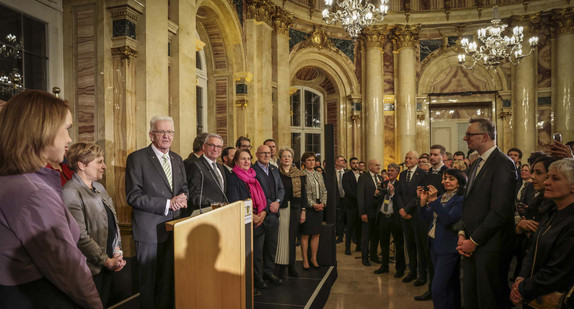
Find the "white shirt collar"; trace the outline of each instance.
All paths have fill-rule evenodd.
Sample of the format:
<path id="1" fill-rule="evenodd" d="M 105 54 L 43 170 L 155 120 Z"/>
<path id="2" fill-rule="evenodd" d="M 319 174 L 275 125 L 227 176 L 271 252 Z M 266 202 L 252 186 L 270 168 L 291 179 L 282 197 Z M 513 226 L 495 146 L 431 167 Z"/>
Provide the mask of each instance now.
<path id="1" fill-rule="evenodd" d="M 416 164 L 413 168 L 409 169 L 408 170 L 412 172 L 414 175 L 415 170 L 416 172 L 417 166 Z"/>
<path id="2" fill-rule="evenodd" d="M 163 152 L 158 149 L 155 145 L 151 144 L 152 148 L 154 152 L 158 158 L 162 158 L 164 156 L 164 153 Z M 167 153 L 165 153 L 166 154 L 167 154 L 169 158 L 169 149 Z"/>
<path id="3" fill-rule="evenodd" d="M 217 162 L 210 159 L 206 156 L 204 155 L 202 155 L 208 162 L 210 166 L 215 162 L 215 163 Z"/>
<path id="4" fill-rule="evenodd" d="M 431 167 L 431 171 L 440 171 L 440 170 L 444 165 L 444 163 L 440 163 L 442 164 L 437 168 L 435 170 L 434 166 Z"/>
<path id="5" fill-rule="evenodd" d="M 481 155 L 478 157 L 481 158 L 484 163 L 489 157 L 495 149 L 496 147 L 496 145 L 494 145 L 494 146 L 485 152 Z"/>

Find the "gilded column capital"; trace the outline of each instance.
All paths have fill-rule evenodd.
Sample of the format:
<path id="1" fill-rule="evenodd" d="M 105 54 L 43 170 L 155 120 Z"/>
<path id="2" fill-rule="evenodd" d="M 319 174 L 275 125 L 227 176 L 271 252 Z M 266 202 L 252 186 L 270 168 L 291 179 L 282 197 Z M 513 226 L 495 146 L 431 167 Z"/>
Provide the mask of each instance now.
<path id="1" fill-rule="evenodd" d="M 397 25 L 394 30 L 393 40 L 397 47 L 397 49 L 409 47 L 414 48 L 418 43 L 419 37 L 418 37 L 420 30 L 420 24 L 415 25 Z"/>
<path id="2" fill-rule="evenodd" d="M 389 31 L 386 25 L 381 26 L 370 26 L 363 29 L 362 34 L 362 38 L 366 45 L 366 48 L 370 48 L 375 47 L 382 48 L 384 42 L 389 32 Z"/>
<path id="3" fill-rule="evenodd" d="M 123 60 L 128 60 L 128 61 L 132 60 L 137 57 L 137 51 L 134 49 L 128 46 L 125 45 L 123 46 L 111 48 L 112 56 L 121 58 Z"/>
<path id="4" fill-rule="evenodd" d="M 532 34 L 537 32 L 542 23 L 542 17 L 540 12 L 535 14 L 515 16 L 512 16 L 512 20 L 511 25 L 512 27 L 517 26 L 523 26 L 525 35 Z"/>
<path id="5" fill-rule="evenodd" d="M 246 19 L 254 19 L 259 22 L 263 22 L 269 25 L 269 26 L 273 26 L 272 20 L 275 10 L 275 6 L 268 0 L 246 0 Z"/>
<path id="6" fill-rule="evenodd" d="M 556 9 L 552 11 L 552 18 L 554 26 L 555 33 L 558 35 L 566 33 L 574 33 L 574 15 L 571 7 L 564 9 Z"/>
<path id="7" fill-rule="evenodd" d="M 289 13 L 282 9 L 276 6 L 276 10 L 274 15 L 273 16 L 273 22 L 274 28 L 277 33 L 280 33 L 285 35 L 289 35 L 289 28 L 292 24 L 293 18 L 293 14 Z"/>
<path id="8" fill-rule="evenodd" d="M 333 42 L 329 38 L 327 34 L 321 26 L 315 26 L 315 30 L 305 41 L 301 43 L 301 48 L 312 47 L 319 49 L 326 48 L 335 49 Z"/>

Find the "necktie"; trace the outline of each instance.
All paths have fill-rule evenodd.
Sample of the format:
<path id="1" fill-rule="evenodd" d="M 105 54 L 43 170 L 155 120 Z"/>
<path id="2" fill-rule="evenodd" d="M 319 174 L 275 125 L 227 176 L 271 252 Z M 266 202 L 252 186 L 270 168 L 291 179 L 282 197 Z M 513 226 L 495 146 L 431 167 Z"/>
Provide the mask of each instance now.
<path id="1" fill-rule="evenodd" d="M 472 188 L 471 187 L 474 181 L 478 170 L 481 162 L 482 160 L 483 159 L 479 157 L 477 160 L 477 161 L 476 165 L 471 174 L 470 177 L 468 188 Z"/>
<path id="2" fill-rule="evenodd" d="M 217 181 L 220 188 L 223 188 L 223 183 L 219 172 L 217 166 L 216 162 L 212 162 L 212 167 L 214 171 L 216 178 Z"/>
<path id="3" fill-rule="evenodd" d="M 409 170 L 407 171 L 407 175 L 406 182 L 409 183 L 410 183 L 412 174 L 411 170 Z"/>
<path id="4" fill-rule="evenodd" d="M 343 170 L 340 170 L 339 173 L 339 179 L 338 183 L 340 196 L 341 198 L 344 197 L 344 190 L 342 186 Z"/>
<path id="5" fill-rule="evenodd" d="M 168 161 L 169 159 L 167 154 L 164 154 L 162 157 L 162 167 L 164 171 L 169 184 L 171 189 L 173 190 L 173 184 L 171 167 Z"/>
<path id="6" fill-rule="evenodd" d="M 389 207 L 390 201 L 390 197 L 388 194 L 385 196 L 383 208 L 383 213 L 385 214 L 389 214 Z"/>

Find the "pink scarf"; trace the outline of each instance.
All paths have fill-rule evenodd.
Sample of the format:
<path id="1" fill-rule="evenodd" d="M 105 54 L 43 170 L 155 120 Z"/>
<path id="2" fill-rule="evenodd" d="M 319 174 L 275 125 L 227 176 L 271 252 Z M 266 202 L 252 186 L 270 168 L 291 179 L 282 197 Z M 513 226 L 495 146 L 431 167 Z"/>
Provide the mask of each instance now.
<path id="1" fill-rule="evenodd" d="M 246 183 L 250 192 L 253 202 L 254 206 L 254 210 L 257 210 L 257 214 L 261 213 L 267 206 L 267 201 L 261 186 L 255 177 L 257 173 L 251 168 L 247 171 L 243 170 L 243 169 L 236 165 L 233 169 L 233 171 L 242 181 Z"/>

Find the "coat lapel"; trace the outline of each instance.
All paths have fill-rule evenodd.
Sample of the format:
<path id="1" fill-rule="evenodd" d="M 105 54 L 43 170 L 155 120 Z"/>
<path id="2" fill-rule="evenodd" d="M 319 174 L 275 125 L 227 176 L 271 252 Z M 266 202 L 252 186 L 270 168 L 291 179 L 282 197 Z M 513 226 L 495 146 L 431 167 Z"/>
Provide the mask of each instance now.
<path id="1" fill-rule="evenodd" d="M 497 147 L 495 149 L 488 158 L 480 170 L 476 175 L 474 181 L 473 179 L 472 185 L 469 189 L 468 187 L 467 194 L 466 194 L 467 196 L 470 192 L 476 185 L 481 179 L 486 172 L 489 165 L 491 165 L 495 158 L 498 154 L 496 153 L 499 151 Z M 478 164 L 474 164 L 474 169 L 478 168 Z M 472 171 L 471 174 L 472 176 Z"/>
<path id="2" fill-rule="evenodd" d="M 151 163 L 156 169 L 161 178 L 164 182 L 167 187 L 171 191 L 170 185 L 166 175 L 155 153 L 151 147 L 151 144 L 148 149 L 148 157 Z M 172 159 L 172 177 L 173 175 L 173 168 L 174 164 Z M 169 156 L 170 156 L 171 159 L 171 153 Z"/>

